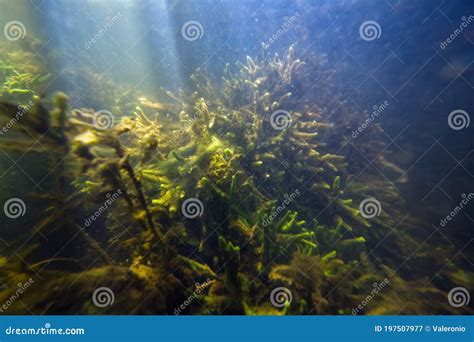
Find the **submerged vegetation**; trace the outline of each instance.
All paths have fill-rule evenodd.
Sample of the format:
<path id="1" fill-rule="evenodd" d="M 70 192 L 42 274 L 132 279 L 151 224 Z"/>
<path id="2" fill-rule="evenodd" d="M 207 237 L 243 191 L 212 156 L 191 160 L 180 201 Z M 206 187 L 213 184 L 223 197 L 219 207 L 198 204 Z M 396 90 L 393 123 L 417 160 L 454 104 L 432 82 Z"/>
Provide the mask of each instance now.
<path id="1" fill-rule="evenodd" d="M 47 73 L 40 58 L 34 52 L 38 47 L 38 42 L 34 41 L 28 41 L 27 46 L 23 49 L 19 49 L 11 50 L 7 48 L 5 43 L 0 43 L 0 97 L 4 99 L 14 99 L 22 105 L 26 104 L 37 95 L 41 92 L 42 85 L 50 78 L 51 74 Z"/>
<path id="2" fill-rule="evenodd" d="M 44 170 L 44 189 L 19 195 L 30 207 L 20 231 L 9 235 L 0 255 L 1 304 L 13 296 L 16 285 L 33 277 L 34 283 L 8 309 L 7 313 L 25 313 L 25 308 L 36 314 L 174 314 L 179 307 L 180 314 L 349 314 L 364 301 L 368 302 L 358 314 L 419 314 L 464 312 L 449 305 L 445 295 L 453 286 L 468 286 L 470 274 L 461 272 L 447 249 L 423 243 L 431 229 L 404 212 L 402 196 L 385 174 L 400 177 L 399 169 L 389 160 L 380 126 L 372 123 L 358 140 L 350 140 L 351 131 L 365 121 L 366 115 L 344 104 L 336 110 L 324 107 L 339 101 L 331 81 L 331 72 L 326 69 L 324 56 L 313 56 L 310 61 L 300 60 L 292 46 L 281 57 L 265 55 L 226 67 L 221 82 L 213 81 L 204 70 L 197 70 L 192 78 L 194 91 L 175 94 L 165 90 L 152 99 L 115 89 L 123 97 L 110 99 L 111 113 L 87 108 L 69 108 L 67 95 L 58 92 L 48 110 L 39 93 L 42 83 L 49 78 L 47 70 L 27 69 L 11 55 L 0 55 L 1 92 L 13 95 L 7 99 L 24 106 L 30 101 L 35 101 L 18 117 L 19 106 L 3 102 L 0 108 L 3 120 L 17 117 L 16 123 L 0 138 L 1 150 L 20 155 L 26 153 L 42 165 L 29 167 Z M 103 307 L 95 305 L 91 295 L 102 286 L 113 291 L 114 304 Z M 379 215 L 361 215 L 360 202 L 375 196 L 380 205 Z M 376 285 L 388 278 L 389 282 L 373 300 L 366 301 Z M 276 305 L 271 293 L 276 288 L 285 288 L 285 299 Z"/>

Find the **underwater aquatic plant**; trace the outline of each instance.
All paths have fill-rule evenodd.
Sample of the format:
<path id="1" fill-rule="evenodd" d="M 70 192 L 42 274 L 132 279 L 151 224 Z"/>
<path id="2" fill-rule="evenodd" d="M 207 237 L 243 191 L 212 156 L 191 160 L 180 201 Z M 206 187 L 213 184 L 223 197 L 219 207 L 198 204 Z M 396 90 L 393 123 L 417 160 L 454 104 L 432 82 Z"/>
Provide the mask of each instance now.
<path id="1" fill-rule="evenodd" d="M 403 200 L 391 183 L 378 175 L 357 177 L 363 168 L 353 151 L 361 151 L 385 167 L 393 168 L 386 153 L 379 153 L 381 127 L 372 124 L 364 136 L 371 136 L 371 143 L 363 139 L 344 144 L 344 137 L 354 125 L 350 122 L 365 119 L 349 107 L 335 113 L 328 113 L 319 107 L 332 96 L 323 57 L 319 57 L 321 65 L 308 64 L 298 58 L 293 46 L 282 56 L 266 56 L 256 61 L 248 56 L 245 63 L 226 67 L 222 84 L 214 84 L 201 69 L 193 77 L 196 90 L 192 94 L 164 92 L 158 101 L 137 97 L 138 104 L 112 128 L 100 129 L 92 125 L 96 110 L 84 108 L 68 111 L 66 96 L 57 94 L 54 111 L 30 111 L 45 114 L 51 149 L 42 152 L 60 162 L 49 199 L 54 205 L 51 216 L 40 223 L 43 230 L 67 240 L 73 236 L 71 252 L 51 256 L 49 244 L 24 246 L 22 257 L 40 270 L 42 279 L 54 279 L 54 291 L 24 298 L 31 310 L 50 312 L 99 313 L 91 303 L 68 307 L 66 301 L 80 302 L 98 287 L 106 284 L 115 291 L 120 305 L 107 308 L 107 312 L 171 313 L 185 301 L 194 284 L 209 279 L 213 282 L 184 309 L 187 314 L 348 314 L 371 291 L 373 282 L 388 277 L 402 287 L 420 280 L 404 279 L 405 272 L 423 263 L 426 254 L 444 263 L 446 254 L 431 252 L 429 245 L 419 248 L 417 240 L 407 233 L 418 222 L 410 218 L 404 220 L 401 208 Z M 267 297 L 276 286 L 285 286 L 295 299 L 279 308 L 273 306 Z M 381 206 L 380 216 L 369 217 L 360 212 L 359 203 L 374 194 Z M 108 200 L 107 194 L 121 193 L 93 223 L 84 228 L 81 221 Z M 182 207 L 187 199 L 199 199 L 205 210 L 194 217 L 183 215 Z M 5 281 L 12 282 L 20 276 L 29 276 L 31 271 L 20 264 L 10 264 Z M 279 197 L 303 188 L 301 195 L 278 210 Z M 399 305 L 388 291 L 379 297 L 392 309 Z M 429 298 L 421 296 L 416 305 L 422 313 L 429 306 Z M 394 228 L 398 232 L 385 245 L 375 249 Z M 440 293 L 435 284 L 426 284 L 426 292 Z M 317 92 L 310 92 L 315 77 L 321 80 Z M 57 288 L 67 284 L 67 297 Z M 414 250 L 418 253 L 409 262 L 404 261 Z M 46 299 L 52 303 L 44 309 Z M 451 277 L 447 269 L 443 277 Z"/>
<path id="2" fill-rule="evenodd" d="M 16 102 L 21 105 L 26 105 L 31 101 L 38 98 L 41 94 L 45 84 L 52 76 L 43 66 L 43 64 L 37 55 L 25 49 L 16 49 L 12 50 L 6 43 L 0 43 L 0 99 Z M 33 46 L 38 41 L 31 40 L 27 42 Z"/>

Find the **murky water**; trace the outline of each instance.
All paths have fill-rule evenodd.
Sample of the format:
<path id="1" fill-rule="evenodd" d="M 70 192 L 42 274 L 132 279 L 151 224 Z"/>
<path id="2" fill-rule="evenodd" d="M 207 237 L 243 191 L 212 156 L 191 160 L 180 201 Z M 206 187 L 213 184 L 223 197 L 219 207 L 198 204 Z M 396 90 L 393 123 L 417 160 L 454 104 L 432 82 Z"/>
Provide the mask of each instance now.
<path id="1" fill-rule="evenodd" d="M 0 312 L 6 314 L 236 314 L 259 315 L 468 314 L 473 281 L 472 253 L 474 148 L 471 123 L 472 107 L 474 21 L 473 6 L 466 2 L 398 1 L 12 1 L 0 0 L 0 127 L 0 201 L 4 206 L 0 218 Z"/>

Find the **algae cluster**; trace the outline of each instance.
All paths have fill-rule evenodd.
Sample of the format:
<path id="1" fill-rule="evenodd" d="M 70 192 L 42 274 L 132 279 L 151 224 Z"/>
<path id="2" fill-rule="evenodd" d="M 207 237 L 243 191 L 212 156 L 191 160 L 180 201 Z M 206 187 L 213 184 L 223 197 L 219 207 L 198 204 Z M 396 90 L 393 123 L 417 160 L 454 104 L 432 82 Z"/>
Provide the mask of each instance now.
<path id="1" fill-rule="evenodd" d="M 0 43 L 0 97 L 4 99 L 14 100 L 24 105 L 26 104 L 36 96 L 41 95 L 42 87 L 49 78 L 50 80 L 51 74 L 47 72 L 43 62 L 39 56 L 31 51 L 35 51 L 38 47 L 39 42 L 35 40 L 28 40 L 25 44 L 26 46 L 22 49 L 8 49 L 7 43 Z"/>
<path id="2" fill-rule="evenodd" d="M 204 70 L 197 70 L 192 78 L 194 91 L 177 94 L 164 90 L 153 99 L 114 89 L 125 96 L 109 101 L 112 115 L 89 108 L 69 108 L 66 94 L 56 94 L 49 111 L 37 95 L 34 103 L 4 137 L 33 136 L 42 148 L 27 151 L 42 160 L 48 176 L 48 190 L 21 195 L 30 206 L 40 202 L 41 213 L 24 225 L 20 233 L 11 237 L 0 258 L 1 303 L 11 298 L 17 283 L 33 278 L 35 283 L 5 311 L 11 314 L 30 312 L 52 314 L 172 314 L 179 308 L 180 314 L 348 314 L 368 297 L 376 284 L 388 279 L 391 283 L 358 314 L 399 314 L 460 313 L 469 310 L 452 308 L 446 299 L 446 292 L 454 286 L 468 286 L 472 275 L 459 270 L 448 249 L 422 244 L 428 228 L 405 212 L 402 198 L 392 182 L 374 170 L 378 169 L 400 176 L 398 167 L 389 162 L 380 127 L 373 123 L 358 140 L 350 140 L 350 132 L 367 118 L 346 104 L 334 111 L 326 106 L 339 101 L 323 56 L 314 56 L 309 60 L 300 60 L 292 46 L 281 57 L 265 55 L 226 67 L 221 82 L 213 81 Z M 48 73 L 40 70 L 23 70 L 16 62 L 1 56 L 2 92 L 19 93 L 14 89 L 27 89 L 33 96 L 37 92 L 29 87 L 44 82 Z M 360 214 L 359 205 L 365 198 L 377 197 L 382 209 L 379 215 L 369 219 Z M 99 308 L 90 298 L 98 287 L 108 287 L 114 294 L 114 304 Z M 271 296 L 272 290 L 283 287 L 289 296 L 277 306 Z M 2 102 L 1 115 L 11 119 L 18 110 L 18 106 Z M 22 146 L 3 142 L 2 150 L 22 152 Z M 274 112 L 283 113 L 284 126 L 274 118 Z M 206 283 L 197 295 L 195 289 L 199 283 Z"/>

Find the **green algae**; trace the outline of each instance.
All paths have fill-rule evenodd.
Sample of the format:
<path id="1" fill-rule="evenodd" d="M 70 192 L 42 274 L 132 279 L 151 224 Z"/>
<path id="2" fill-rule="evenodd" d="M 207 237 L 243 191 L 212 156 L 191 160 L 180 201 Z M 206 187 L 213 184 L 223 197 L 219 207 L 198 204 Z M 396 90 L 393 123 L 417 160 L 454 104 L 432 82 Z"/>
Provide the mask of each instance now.
<path id="1" fill-rule="evenodd" d="M 366 151 L 369 158 L 376 154 L 366 142 L 342 145 L 343 136 L 359 113 L 348 111 L 345 116 L 326 115 L 319 106 L 321 98 L 308 99 L 300 96 L 293 86 L 312 87 L 312 76 L 323 71 L 296 57 L 295 49 L 291 46 L 283 56 L 267 56 L 258 60 L 247 57 L 246 63 L 227 67 L 221 84 L 213 84 L 201 69 L 193 77 L 196 93 L 175 95 L 166 90 L 155 102 L 137 98 L 123 106 L 124 98 L 134 97 L 128 92 L 119 99 L 109 99 L 111 108 L 119 107 L 120 121 L 106 129 L 96 127 L 91 120 L 98 113 L 91 109 L 70 109 L 65 94 L 56 94 L 51 111 L 30 109 L 29 113 L 48 126 L 41 128 L 51 133 L 40 138 L 43 143 L 47 138 L 55 176 L 50 196 L 54 198 L 51 216 L 38 223 L 42 229 L 65 240 L 75 237 L 70 254 L 56 255 L 47 242 L 24 247 L 21 255 L 30 265 L 49 265 L 40 273 L 44 281 L 36 284 L 37 288 L 22 299 L 34 313 L 104 313 L 90 303 L 89 294 L 104 282 L 114 289 L 120 304 L 109 308 L 105 313 L 171 314 L 185 299 L 194 284 L 209 278 L 214 280 L 186 310 L 190 314 L 348 314 L 371 292 L 373 282 L 389 278 L 393 284 L 380 296 L 380 307 L 367 307 L 363 313 L 394 314 L 409 300 L 405 313 L 429 313 L 432 307 L 430 294 L 438 299 L 442 292 L 434 283 L 416 289 L 429 274 L 411 272 L 419 259 L 409 259 L 414 249 L 418 257 L 426 253 L 443 264 L 448 254 L 431 252 L 429 245 L 418 249 L 419 241 L 409 235 L 409 227 L 400 227 L 395 237 L 374 254 L 374 246 L 388 235 L 403 216 L 403 200 L 387 180 L 378 175 L 356 178 L 363 168 L 350 149 Z M 34 95 L 30 83 L 46 81 L 48 77 L 38 73 L 24 74 L 17 67 L 3 63 L 0 68 L 6 77 L 2 89 L 12 95 Z M 362 216 L 357 204 L 374 193 L 382 205 L 382 213 L 370 220 Z M 269 298 L 273 289 L 280 286 L 287 288 L 294 298 L 281 307 L 274 307 Z M 21 264 L 8 264 L 8 272 L 1 276 L 8 284 L 23 276 L 30 276 L 32 271 Z M 117 193 L 121 195 L 85 230 L 83 220 Z M 182 213 L 186 199 L 198 199 L 203 205 L 200 214 L 190 218 Z M 292 123 L 283 129 L 275 129 L 272 115 L 277 109 L 287 112 Z M 456 265 L 451 265 L 442 275 L 464 285 L 470 278 L 459 273 Z M 322 94 L 332 93 L 330 84 L 320 84 Z M 379 141 L 380 127 L 371 131 L 374 141 Z M 171 113 L 172 121 L 163 121 L 163 109 Z M 54 291 L 40 291 L 51 279 Z M 10 107 L 2 109 L 2 114 L 12 115 Z M 73 268 L 61 258 L 75 260 Z M 12 306 L 11 312 L 21 312 L 21 306 Z M 457 312 L 445 305 L 442 312 Z M 61 292 L 60 288 L 72 283 L 69 290 Z M 400 298 L 400 291 L 406 292 L 406 299 Z M 0 301 L 9 294 L 0 292 Z M 412 274 L 420 274 L 418 279 L 411 279 Z M 44 309 L 44 301 L 52 303 Z"/>

